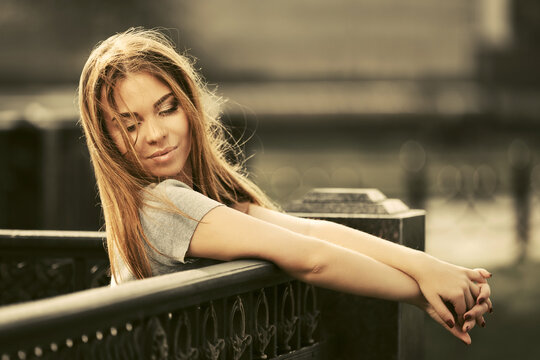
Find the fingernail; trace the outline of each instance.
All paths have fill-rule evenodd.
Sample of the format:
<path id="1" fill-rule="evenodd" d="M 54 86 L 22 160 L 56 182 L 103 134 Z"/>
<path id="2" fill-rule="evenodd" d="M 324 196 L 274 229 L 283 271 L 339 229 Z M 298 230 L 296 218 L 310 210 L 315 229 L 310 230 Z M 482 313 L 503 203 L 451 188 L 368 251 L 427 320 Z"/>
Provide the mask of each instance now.
<path id="1" fill-rule="evenodd" d="M 447 320 L 446 323 L 450 328 L 453 328 L 454 326 L 454 322 L 451 320 Z"/>
<path id="2" fill-rule="evenodd" d="M 493 313 L 493 308 L 490 308 L 489 311 L 489 313 Z"/>
<path id="3" fill-rule="evenodd" d="M 464 317 L 465 322 L 466 321 L 471 319 L 471 315 L 469 314 L 465 314 Z"/>
<path id="4" fill-rule="evenodd" d="M 486 327 L 486 323 L 483 321 L 481 324 L 482 327 Z"/>
<path id="5" fill-rule="evenodd" d="M 479 298 L 478 300 L 478 304 L 483 304 L 485 300 L 484 298 Z"/>
<path id="6" fill-rule="evenodd" d="M 465 332 L 468 332 L 470 328 L 471 327 L 467 325 L 465 328 Z"/>

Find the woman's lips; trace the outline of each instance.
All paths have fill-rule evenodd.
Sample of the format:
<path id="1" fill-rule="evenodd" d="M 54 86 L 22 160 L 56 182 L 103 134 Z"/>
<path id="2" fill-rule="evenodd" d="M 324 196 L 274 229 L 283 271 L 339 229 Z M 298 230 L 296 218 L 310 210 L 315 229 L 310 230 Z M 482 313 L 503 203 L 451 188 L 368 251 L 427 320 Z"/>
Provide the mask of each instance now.
<path id="1" fill-rule="evenodd" d="M 176 145 L 171 147 L 168 147 L 164 149 L 159 150 L 155 152 L 150 156 L 149 155 L 148 159 L 158 162 L 165 162 L 169 160 L 172 156 L 173 151 L 177 149 Z"/>

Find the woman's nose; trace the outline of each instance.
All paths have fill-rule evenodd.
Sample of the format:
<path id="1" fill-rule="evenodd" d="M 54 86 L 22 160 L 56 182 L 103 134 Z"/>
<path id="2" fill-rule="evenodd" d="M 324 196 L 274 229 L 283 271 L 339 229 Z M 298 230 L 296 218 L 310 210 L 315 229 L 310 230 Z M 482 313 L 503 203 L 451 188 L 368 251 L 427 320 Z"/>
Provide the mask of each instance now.
<path id="1" fill-rule="evenodd" d="M 147 121 L 146 122 L 147 127 L 146 132 L 146 139 L 148 143 L 155 143 L 164 138 L 167 134 L 166 129 L 160 124 L 159 119 L 153 118 L 152 118 Z"/>

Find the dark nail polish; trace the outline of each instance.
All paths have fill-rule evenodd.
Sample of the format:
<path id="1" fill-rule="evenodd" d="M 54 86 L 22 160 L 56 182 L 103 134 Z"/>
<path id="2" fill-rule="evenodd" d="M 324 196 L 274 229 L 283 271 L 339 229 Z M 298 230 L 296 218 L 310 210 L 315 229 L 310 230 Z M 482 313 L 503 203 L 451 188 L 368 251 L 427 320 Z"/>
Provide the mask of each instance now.
<path id="1" fill-rule="evenodd" d="M 482 322 L 481 326 L 484 327 L 486 327 L 486 323 L 484 322 Z"/>
<path id="2" fill-rule="evenodd" d="M 483 304 L 485 300 L 484 298 L 480 298 L 479 300 L 478 298 L 478 304 Z"/>
<path id="3" fill-rule="evenodd" d="M 446 324 L 451 328 L 455 327 L 454 326 L 454 322 L 450 320 L 446 321 Z"/>
<path id="4" fill-rule="evenodd" d="M 471 327 L 467 326 L 466 325 L 465 332 L 468 332 L 470 328 Z"/>
<path id="5" fill-rule="evenodd" d="M 470 320 L 471 319 L 471 315 L 469 314 L 465 314 L 464 319 L 466 321 Z"/>
<path id="6" fill-rule="evenodd" d="M 489 311 L 489 313 L 493 313 L 493 308 L 490 308 Z"/>

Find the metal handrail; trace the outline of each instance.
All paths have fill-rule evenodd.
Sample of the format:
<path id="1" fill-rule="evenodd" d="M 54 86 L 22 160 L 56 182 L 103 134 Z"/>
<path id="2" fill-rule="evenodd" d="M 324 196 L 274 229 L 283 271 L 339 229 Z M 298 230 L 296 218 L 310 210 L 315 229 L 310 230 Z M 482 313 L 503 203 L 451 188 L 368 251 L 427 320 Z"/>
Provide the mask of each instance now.
<path id="1" fill-rule="evenodd" d="M 105 287 L 76 292 L 71 294 L 0 308 L 0 350 L 5 351 L 17 350 L 29 342 L 38 344 L 53 341 L 59 338 L 67 338 L 119 324 L 173 311 L 209 301 L 281 283 L 292 279 L 274 265 L 265 261 L 247 260 L 238 260 L 197 269 L 184 271 L 126 283 L 115 287 Z"/>

